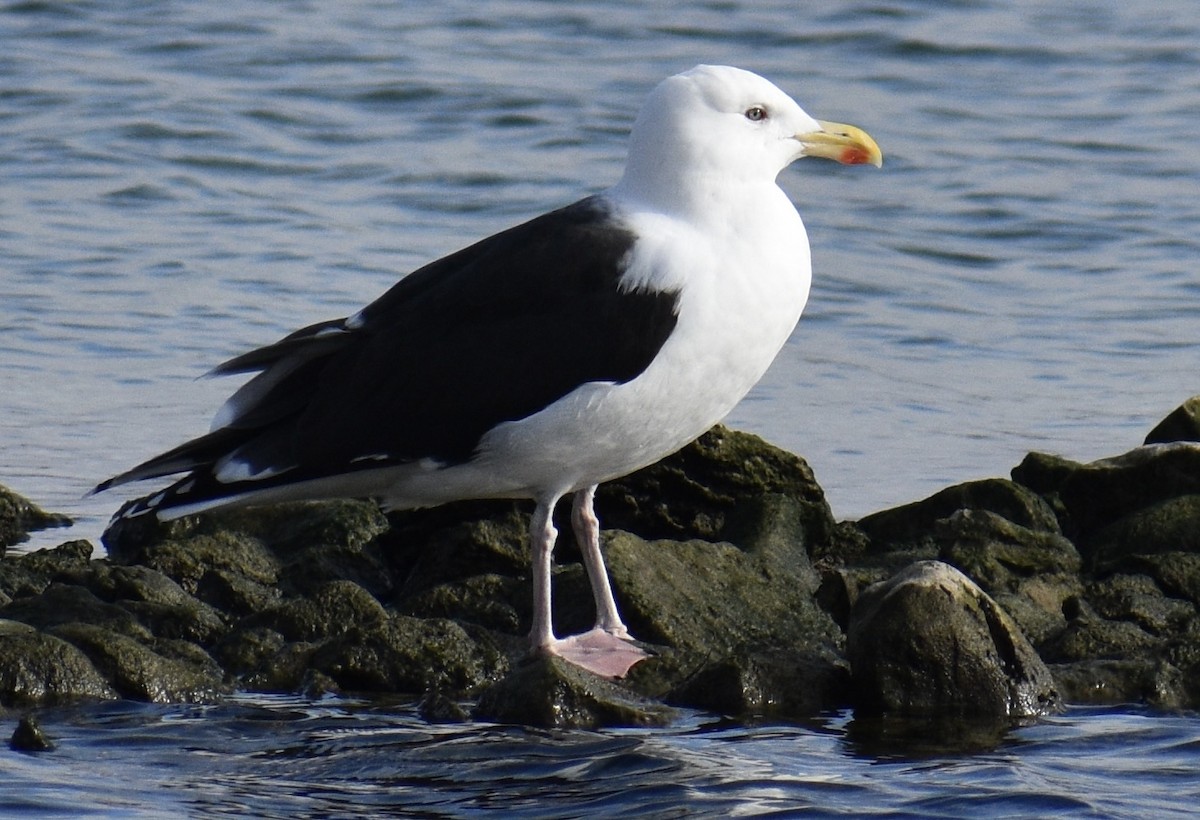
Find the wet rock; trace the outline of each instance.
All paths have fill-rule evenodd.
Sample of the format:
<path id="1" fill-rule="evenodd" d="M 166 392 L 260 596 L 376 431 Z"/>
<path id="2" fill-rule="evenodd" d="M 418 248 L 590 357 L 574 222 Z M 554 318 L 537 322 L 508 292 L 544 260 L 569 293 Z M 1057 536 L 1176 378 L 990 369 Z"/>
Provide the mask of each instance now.
<path id="1" fill-rule="evenodd" d="M 418 712 L 423 719 L 431 723 L 456 723 L 467 722 L 470 718 L 470 714 L 457 699 L 450 697 L 444 693 L 436 690 L 430 690 L 422 698 L 418 705 Z"/>
<path id="2" fill-rule="evenodd" d="M 1146 555 L 1132 555 L 1117 564 L 1116 569 L 1143 573 L 1151 577 L 1165 594 L 1190 601 L 1193 605 L 1200 606 L 1200 553 L 1171 551 Z"/>
<path id="3" fill-rule="evenodd" d="M 717 425 L 692 444 L 652 466 L 624 478 L 601 485 L 596 498 L 597 513 L 605 527 L 628 531 L 647 539 L 699 539 L 740 543 L 737 530 L 741 511 L 747 501 L 767 496 L 786 496 L 795 502 L 799 519 L 813 544 L 828 542 L 834 536 L 835 524 L 828 503 L 808 464 L 800 457 L 771 445 L 756 436 Z"/>
<path id="4" fill-rule="evenodd" d="M 17 556 L 9 556 L 0 562 L 0 603 L 13 599 L 38 595 L 54 580 L 62 578 L 72 578 L 87 571 L 93 547 L 88 541 L 76 540 L 64 543 L 52 549 L 44 549 Z"/>
<path id="5" fill-rule="evenodd" d="M 405 614 L 421 617 L 452 618 L 463 620 L 494 630 L 515 635 L 528 631 L 531 613 L 531 580 L 527 577 L 509 577 L 492 572 L 437 584 L 418 593 L 406 597 L 397 602 L 397 608 Z M 555 621 L 569 630 L 572 622 L 578 623 L 579 617 L 572 617 L 563 612 L 564 599 L 579 600 L 577 596 L 572 598 L 562 594 L 565 581 L 564 571 L 556 575 L 555 588 L 561 593 L 555 597 Z"/>
<path id="6" fill-rule="evenodd" d="M 158 571 L 175 581 L 183 590 L 192 595 L 198 594 L 203 579 L 212 572 L 224 572 L 261 585 L 276 585 L 279 580 L 280 561 L 261 540 L 235 532 L 218 530 L 210 534 L 196 534 L 181 538 L 139 543 L 136 552 L 123 552 L 119 557 L 111 555 L 117 563 L 141 565 Z"/>
<path id="7" fill-rule="evenodd" d="M 496 629 L 528 629 L 528 600 L 530 596 L 528 541 L 529 509 L 511 502 L 467 502 L 391 516 L 396 529 L 389 538 L 396 574 L 402 579 L 392 601 L 401 612 L 428 617 L 456 617 Z M 575 549 L 569 526 L 562 526 L 556 557 L 560 563 Z"/>
<path id="8" fill-rule="evenodd" d="M 118 696 L 85 655 L 69 643 L 25 625 L 10 621 L 0 621 L 0 704 L 5 706 L 62 703 L 82 699 L 112 699 Z"/>
<path id="9" fill-rule="evenodd" d="M 198 647 L 185 641 L 156 641 L 156 650 L 133 638 L 93 624 L 70 623 L 52 628 L 51 634 L 72 644 L 84 653 L 121 696 L 135 700 L 160 703 L 179 702 L 207 702 L 227 690 L 223 682 L 223 673 L 214 661 Z"/>
<path id="10" fill-rule="evenodd" d="M 257 687 L 268 691 L 293 691 L 296 675 L 287 676 L 285 683 L 273 677 L 266 683 L 266 672 L 278 668 L 276 662 L 284 648 L 289 643 L 281 633 L 268 627 L 252 627 L 240 625 L 228 634 L 213 648 L 212 654 L 228 675 L 240 679 L 243 686 L 254 686 L 248 679 L 252 676 L 257 676 L 261 682 Z M 302 674 L 303 668 L 295 673 Z"/>
<path id="11" fill-rule="evenodd" d="M 1013 479 L 1047 498 L 1058 513 L 1063 533 L 1075 543 L 1085 561 L 1086 568 L 1095 569 L 1098 559 L 1106 557 L 1112 541 L 1112 532 L 1098 537 L 1104 530 L 1132 514 L 1173 499 L 1200 494 L 1200 443 L 1182 442 L 1145 446 L 1116 457 L 1083 464 L 1044 454 L 1030 454 L 1012 472 Z"/>
<path id="12" fill-rule="evenodd" d="M 1130 513 L 1115 522 L 1096 531 L 1088 538 L 1093 568 L 1100 570 L 1111 569 L 1127 556 L 1172 552 L 1200 553 L 1200 494 L 1189 494 L 1154 503 Z"/>
<path id="13" fill-rule="evenodd" d="M 15 751 L 33 752 L 48 751 L 55 748 L 54 743 L 42 728 L 35 716 L 25 715 L 20 720 L 10 739 L 9 747 Z"/>
<path id="14" fill-rule="evenodd" d="M 1147 445 L 1151 444 L 1181 441 L 1195 441 L 1200 442 L 1200 396 L 1193 396 L 1173 411 L 1151 430 L 1144 441 Z"/>
<path id="15" fill-rule="evenodd" d="M 768 716 L 776 718 L 806 718 L 828 709 L 848 706 L 850 678 L 848 665 L 840 656 L 829 650 L 796 652 L 777 650 L 772 652 L 734 654 L 706 664 L 688 675 L 665 697 L 666 702 L 678 706 L 705 710 L 732 716 Z"/>
<path id="16" fill-rule="evenodd" d="M 873 551 L 903 547 L 936 546 L 935 526 L 939 520 L 947 518 L 960 510 L 978 510 L 990 512 L 1026 529 L 1038 532 L 1059 533 L 1058 523 L 1053 511 L 1039 495 L 1014 482 L 1001 479 L 986 479 L 957 485 L 941 491 L 923 500 L 866 516 L 858 521 L 857 526 L 870 538 Z"/>
<path id="17" fill-rule="evenodd" d="M 1143 657 L 1162 646 L 1162 640 L 1131 621 L 1107 619 L 1101 616 L 1083 599 L 1072 601 L 1068 610 L 1070 618 L 1066 628 L 1053 638 L 1045 642 L 1041 648 L 1042 656 L 1049 662 L 1058 663 L 1087 660 Z"/>
<path id="18" fill-rule="evenodd" d="M 4 554 L 5 548 L 22 542 L 27 539 L 30 532 L 48 528 L 68 526 L 72 523 L 70 518 L 62 514 L 48 513 L 29 500 L 0 484 L 0 557 Z"/>
<path id="19" fill-rule="evenodd" d="M 316 641 L 340 634 L 354 627 L 373 627 L 387 620 L 388 616 L 383 606 L 367 591 L 353 582 L 343 580 L 329 582 L 315 591 L 311 597 L 292 597 L 262 612 L 245 619 L 238 624 L 238 630 L 265 628 L 279 633 L 288 641 Z"/>
<path id="20" fill-rule="evenodd" d="M 311 667 L 329 676 L 345 691 L 423 693 L 432 689 L 445 692 L 471 693 L 500 678 L 508 669 L 507 656 L 497 645 L 481 633 L 470 634 L 464 627 L 451 621 L 392 615 L 383 621 L 369 625 L 355 625 L 323 643 L 312 652 Z"/>
<path id="21" fill-rule="evenodd" d="M 1094 659 L 1065 663 L 1053 663 L 1049 665 L 1056 684 L 1067 702 L 1082 704 L 1143 703 L 1157 708 L 1173 710 L 1188 708 L 1196 702 L 1195 693 L 1187 691 L 1187 677 L 1176 667 L 1163 661 L 1146 658 L 1128 659 Z"/>
<path id="22" fill-rule="evenodd" d="M 852 613 L 847 645 L 857 704 L 865 714 L 926 715 L 975 715 L 1010 718 L 1040 715 L 1059 707 L 1059 698 L 1047 669 L 1011 619 L 982 590 L 954 568 L 939 562 L 919 562 L 891 579 L 864 591 Z"/>
<path id="23" fill-rule="evenodd" d="M 1079 575 L 1081 559 L 1074 546 L 1055 531 L 1025 528 L 993 512 L 965 509 L 934 523 L 934 537 L 939 545 L 938 559 L 959 569 L 1002 606 L 1035 646 L 1066 627 L 1063 604 L 1083 591 Z"/>
<path id="24" fill-rule="evenodd" d="M 743 649 L 806 648 L 840 644 L 840 632 L 827 613 L 817 606 L 814 597 L 820 579 L 807 560 L 803 537 L 787 538 L 748 553 L 731 544 L 702 541 L 646 541 L 628 533 L 614 532 L 605 535 L 606 556 L 622 612 L 631 631 L 642 640 L 692 652 L 719 654 Z"/>
<path id="25" fill-rule="evenodd" d="M 85 623 L 92 624 L 139 639 L 148 639 L 152 636 L 148 629 L 139 624 L 132 614 L 118 606 L 102 601 L 84 587 L 53 582 L 39 595 L 23 597 L 15 600 L 0 610 L 0 617 L 25 623 L 43 630 L 66 623 Z"/>
<path id="26" fill-rule="evenodd" d="M 151 568 L 136 566 L 114 566 L 106 562 L 93 561 L 83 570 L 72 573 L 69 577 L 98 599 L 127 612 L 150 634 L 162 638 L 185 639 L 208 647 L 222 636 L 227 628 L 226 620 L 219 611 L 188 594 L 173 580 Z M 70 620 L 97 623 L 93 618 L 60 618 L 56 621 L 60 623 Z M 124 628 L 125 633 L 141 639 L 146 636 Z"/>
<path id="27" fill-rule="evenodd" d="M 1145 575 L 1115 574 L 1101 580 L 1091 582 L 1087 587 L 1087 600 L 1099 616 L 1107 620 L 1129 621 L 1153 636 L 1164 636 L 1181 631 L 1197 614 L 1196 606 L 1189 601 L 1166 596 L 1151 577 Z"/>
<path id="28" fill-rule="evenodd" d="M 660 703 L 640 699 L 624 687 L 591 674 L 557 658 L 539 657 L 522 664 L 504 679 L 483 692 L 474 711 L 475 719 L 542 727 L 595 729 L 603 727 L 667 725 L 672 719 L 675 712 Z"/>

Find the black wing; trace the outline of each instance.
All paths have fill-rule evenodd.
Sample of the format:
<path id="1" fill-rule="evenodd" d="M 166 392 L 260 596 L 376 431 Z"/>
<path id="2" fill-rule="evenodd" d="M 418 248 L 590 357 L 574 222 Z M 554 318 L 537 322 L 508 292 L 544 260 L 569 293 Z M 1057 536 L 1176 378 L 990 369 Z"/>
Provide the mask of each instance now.
<path id="1" fill-rule="evenodd" d="M 119 483 L 190 470 L 212 491 L 206 468 L 233 452 L 249 474 L 272 474 L 249 482 L 223 482 L 224 494 L 338 474 L 390 462 L 430 458 L 452 463 L 469 459 L 482 435 L 499 423 L 530 416 L 587 381 L 628 382 L 647 367 L 675 327 L 678 293 L 622 289 L 620 275 L 636 240 L 634 234 L 613 219 L 602 199 L 591 198 L 512 228 L 415 271 L 351 319 L 320 323 L 218 366 L 214 374 L 263 371 L 234 394 L 223 426 L 100 485 L 97 491 Z"/>

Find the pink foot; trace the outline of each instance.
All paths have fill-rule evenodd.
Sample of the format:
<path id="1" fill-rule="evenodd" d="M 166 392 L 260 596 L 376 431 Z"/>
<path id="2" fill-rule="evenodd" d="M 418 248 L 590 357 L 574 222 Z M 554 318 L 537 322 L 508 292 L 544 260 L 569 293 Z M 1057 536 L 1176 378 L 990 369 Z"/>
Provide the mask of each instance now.
<path id="1" fill-rule="evenodd" d="M 599 628 L 595 628 L 588 632 L 557 640 L 542 651 L 562 658 L 573 664 L 602 677 L 623 678 L 636 663 L 651 656 L 631 643 L 628 637 L 620 637 Z"/>

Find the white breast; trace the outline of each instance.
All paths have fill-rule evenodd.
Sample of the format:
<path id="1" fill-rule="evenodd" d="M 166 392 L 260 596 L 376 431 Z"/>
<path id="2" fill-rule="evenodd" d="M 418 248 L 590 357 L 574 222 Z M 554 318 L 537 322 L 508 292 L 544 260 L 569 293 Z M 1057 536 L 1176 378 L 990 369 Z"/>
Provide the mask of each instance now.
<path id="1" fill-rule="evenodd" d="M 807 299 L 811 275 L 809 249 L 803 223 L 782 191 L 770 185 L 778 195 L 771 208 L 755 207 L 755 219 L 741 219 L 738 208 L 725 209 L 723 225 L 697 225 L 652 212 L 628 213 L 624 217 L 640 236 L 626 280 L 628 286 L 680 291 L 677 326 L 653 362 L 641 375 L 625 384 L 595 383 L 584 385 L 541 412 L 520 421 L 503 424 L 484 437 L 476 467 L 491 470 L 500 484 L 522 489 L 521 495 L 552 491 L 567 492 L 633 472 L 684 446 L 726 416 L 762 376 L 793 330 Z"/>

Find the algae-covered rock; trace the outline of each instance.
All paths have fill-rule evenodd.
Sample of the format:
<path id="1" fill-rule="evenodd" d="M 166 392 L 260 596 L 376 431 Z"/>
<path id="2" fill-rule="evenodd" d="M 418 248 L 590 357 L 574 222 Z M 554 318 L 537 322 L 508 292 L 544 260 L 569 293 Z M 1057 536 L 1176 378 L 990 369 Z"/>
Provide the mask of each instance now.
<path id="1" fill-rule="evenodd" d="M 9 706 L 62 703 L 82 699 L 113 699 L 118 696 L 84 653 L 66 641 L 39 631 L 27 625 L 9 621 L 0 621 L 0 705 Z"/>
<path id="2" fill-rule="evenodd" d="M 643 640 L 694 652 L 717 654 L 745 648 L 806 647 L 839 642 L 841 634 L 829 616 L 813 600 L 819 580 L 799 548 L 791 561 L 746 553 L 731 544 L 702 541 L 645 541 L 625 532 L 606 534 L 606 554 L 623 613 L 632 632 Z"/>
<path id="3" fill-rule="evenodd" d="M 1110 569 L 1127 556 L 1173 552 L 1200 553 L 1200 494 L 1188 494 L 1153 503 L 1129 513 L 1115 522 L 1092 533 L 1088 539 L 1093 565 L 1096 569 Z"/>
<path id="4" fill-rule="evenodd" d="M 1179 441 L 1193 441 L 1200 442 L 1200 396 L 1194 396 L 1185 401 L 1182 405 L 1175 409 L 1151 430 L 1144 441 L 1145 444 L 1165 443 Z"/>
<path id="5" fill-rule="evenodd" d="M 226 691 L 222 670 L 202 649 L 185 641 L 156 641 L 155 649 L 133 638 L 96 625 L 80 623 L 70 623 L 55 627 L 51 631 L 54 636 L 69 642 L 82 651 L 122 697 L 149 702 L 206 702 Z"/>
<path id="6" fill-rule="evenodd" d="M 959 569 L 1002 606 L 1035 646 L 1065 628 L 1064 603 L 1082 591 L 1079 575 L 1081 560 L 1074 546 L 1057 532 L 1023 527 L 997 514 L 982 510 L 960 510 L 948 518 L 935 523 L 934 536 L 939 545 L 938 559 Z"/>
<path id="7" fill-rule="evenodd" d="M 1052 663 L 1048 666 L 1065 700 L 1079 704 L 1144 703 L 1157 708 L 1175 710 L 1191 707 L 1196 701 L 1195 693 L 1188 690 L 1186 677 L 1177 667 L 1161 660 L 1140 657 L 1128 659 L 1091 659 L 1065 663 Z"/>
<path id="8" fill-rule="evenodd" d="M 666 696 L 666 701 L 674 705 L 710 711 L 733 716 L 766 716 L 778 718 L 805 718 L 833 708 L 849 706 L 850 670 L 844 659 L 829 648 L 796 651 L 780 649 L 764 652 L 738 652 L 706 663 L 683 678 Z"/>
<path id="9" fill-rule="evenodd" d="M 73 577 L 75 573 L 87 571 L 92 553 L 92 544 L 83 540 L 73 540 L 50 549 L 44 549 L 18 556 L 12 556 L 0 561 L 0 605 L 12 599 L 38 595 L 54 580 L 66 577 Z"/>
<path id="10" fill-rule="evenodd" d="M 323 643 L 313 651 L 310 663 L 313 668 L 327 675 L 344 690 L 380 692 L 422 693 L 431 690 L 471 693 L 500 678 L 508 669 L 507 657 L 500 647 L 478 633 L 474 637 L 463 627 L 451 621 L 393 615 L 381 622 L 365 625 L 355 625 Z"/>
<path id="11" fill-rule="evenodd" d="M 739 511 L 747 501 L 766 496 L 785 496 L 795 500 L 801 521 L 812 543 L 826 543 L 833 535 L 835 524 L 829 506 L 807 463 L 798 456 L 771 445 L 756 436 L 718 425 L 682 450 L 639 472 L 601 485 L 596 497 L 596 508 L 604 527 L 629 531 L 648 539 L 738 541 L 728 528 L 737 523 Z"/>
<path id="12" fill-rule="evenodd" d="M 519 666 L 509 675 L 483 692 L 474 711 L 475 719 L 544 727 L 593 729 L 602 727 L 667 725 L 674 716 L 674 711 L 662 704 L 640 698 L 624 687 L 594 675 L 557 658 L 539 656 Z"/>
<path id="13" fill-rule="evenodd" d="M 5 548 L 22 542 L 27 539 L 30 532 L 48 528 L 69 526 L 72 522 L 70 518 L 64 515 L 45 511 L 28 499 L 0 484 L 0 557 L 4 554 Z"/>
<path id="14" fill-rule="evenodd" d="M 1129 515 L 1169 500 L 1187 496 L 1200 495 L 1200 443 L 1180 442 L 1139 447 L 1122 455 L 1085 464 L 1080 464 L 1056 457 L 1030 453 L 1012 472 L 1013 479 L 1046 497 L 1057 509 L 1064 534 L 1072 539 L 1090 567 L 1095 565 L 1096 552 L 1108 539 L 1097 537 L 1099 533 Z"/>
<path id="15" fill-rule="evenodd" d="M 1038 532 L 1059 533 L 1058 523 L 1053 511 L 1040 496 L 1015 482 L 999 479 L 986 479 L 952 486 L 922 500 L 866 516 L 855 523 L 872 541 L 872 550 L 893 549 L 902 546 L 918 546 L 935 541 L 935 524 L 961 510 L 979 510 L 991 512 L 1023 528 Z"/>
<path id="16" fill-rule="evenodd" d="M 939 562 L 919 562 L 900 574 L 863 592 L 851 615 L 847 652 L 852 670 L 857 707 L 864 712 L 903 715 L 985 715 L 1001 719 L 1040 715 L 1059 707 L 1059 698 L 1048 670 L 1012 620 L 982 590 L 954 568 Z"/>
<path id="17" fill-rule="evenodd" d="M 9 740 L 9 747 L 15 751 L 32 752 L 50 751 L 54 749 L 55 745 L 51 739 L 45 732 L 34 715 L 23 715 Z"/>

